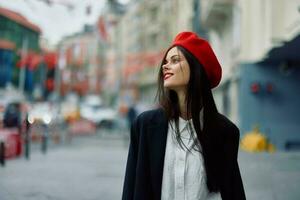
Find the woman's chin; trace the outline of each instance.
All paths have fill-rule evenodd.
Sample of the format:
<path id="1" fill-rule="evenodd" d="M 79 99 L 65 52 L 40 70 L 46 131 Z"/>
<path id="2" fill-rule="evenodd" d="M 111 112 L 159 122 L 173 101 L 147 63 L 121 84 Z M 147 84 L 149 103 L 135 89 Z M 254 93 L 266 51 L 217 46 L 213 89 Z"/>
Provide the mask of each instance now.
<path id="1" fill-rule="evenodd" d="M 164 87 L 166 89 L 171 90 L 176 92 L 185 91 L 186 89 L 186 85 L 172 84 L 166 84 L 165 82 Z"/>
<path id="2" fill-rule="evenodd" d="M 169 83 L 164 83 L 164 88 L 169 89 L 171 89 L 173 85 Z"/>
<path id="3" fill-rule="evenodd" d="M 176 86 L 172 84 L 164 84 L 164 88 L 170 90 L 175 90 L 176 88 Z"/>

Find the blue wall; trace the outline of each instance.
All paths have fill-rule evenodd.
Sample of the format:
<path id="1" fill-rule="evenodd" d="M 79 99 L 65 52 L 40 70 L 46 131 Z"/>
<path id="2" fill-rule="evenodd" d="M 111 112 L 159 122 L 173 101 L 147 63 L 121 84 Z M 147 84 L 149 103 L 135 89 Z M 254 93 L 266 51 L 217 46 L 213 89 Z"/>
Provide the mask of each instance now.
<path id="1" fill-rule="evenodd" d="M 300 66 L 292 66 L 292 70 L 283 73 L 278 65 L 246 64 L 242 64 L 239 70 L 240 83 L 239 86 L 239 111 L 241 135 L 245 134 L 245 132 L 251 131 L 255 125 L 259 125 L 261 130 L 271 141 L 279 149 L 284 149 L 287 142 L 298 142 L 300 145 Z M 255 94 L 251 92 L 251 85 L 254 81 L 261 85 L 259 92 Z M 274 88 L 272 93 L 268 93 L 266 89 L 266 84 L 269 82 L 273 84 Z"/>
<path id="2" fill-rule="evenodd" d="M 7 83 L 11 81 L 12 76 L 12 72 L 13 66 L 12 67 L 13 55 L 13 51 L 8 50 L 0 49 L 0 87 L 5 87 Z"/>

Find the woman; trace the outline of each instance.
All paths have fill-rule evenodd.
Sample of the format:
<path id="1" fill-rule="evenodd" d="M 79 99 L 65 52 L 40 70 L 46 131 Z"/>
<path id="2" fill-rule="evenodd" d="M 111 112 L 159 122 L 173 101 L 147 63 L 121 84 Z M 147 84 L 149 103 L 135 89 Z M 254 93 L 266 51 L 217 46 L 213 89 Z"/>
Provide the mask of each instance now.
<path id="1" fill-rule="evenodd" d="M 211 90 L 218 85 L 221 79 L 221 67 L 209 43 L 192 32 L 182 32 L 177 35 L 163 59 L 158 76 L 158 93 L 160 108 L 141 113 L 132 125 L 131 130 L 131 137 L 122 200 L 160 200 L 206 200 L 212 198 L 220 198 L 224 200 L 246 200 L 237 160 L 239 141 L 239 129 L 223 115 L 219 114 L 215 105 Z"/>

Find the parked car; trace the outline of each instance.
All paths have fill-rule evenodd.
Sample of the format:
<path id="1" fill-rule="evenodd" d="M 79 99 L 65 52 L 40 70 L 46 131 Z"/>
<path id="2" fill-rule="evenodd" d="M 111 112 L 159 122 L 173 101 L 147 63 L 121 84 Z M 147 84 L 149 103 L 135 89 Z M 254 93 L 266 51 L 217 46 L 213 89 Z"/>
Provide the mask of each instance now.
<path id="1" fill-rule="evenodd" d="M 31 139 L 34 143 L 36 140 L 37 142 L 41 141 L 43 134 L 47 133 L 49 137 L 51 137 L 54 141 L 55 142 L 59 142 L 61 137 L 62 129 L 64 125 L 64 121 L 62 116 L 59 111 L 59 107 L 56 103 L 46 102 L 39 102 L 32 104 L 30 111 L 29 110 L 28 120 L 31 125 Z"/>
<path id="2" fill-rule="evenodd" d="M 38 123 L 43 123 L 47 125 L 54 122 L 57 114 L 56 113 L 56 108 L 52 108 L 50 104 L 46 102 L 42 102 L 44 103 L 37 103 L 33 104 L 29 112 L 29 114 L 28 119 L 31 124 Z"/>
<path id="3" fill-rule="evenodd" d="M 102 101 L 100 97 L 92 95 L 87 97 L 81 102 L 80 107 L 80 116 L 83 118 L 93 122 L 98 126 L 112 127 L 115 122 L 116 122 L 118 115 L 117 116 L 117 111 L 109 107 L 105 107 L 102 103 Z"/>

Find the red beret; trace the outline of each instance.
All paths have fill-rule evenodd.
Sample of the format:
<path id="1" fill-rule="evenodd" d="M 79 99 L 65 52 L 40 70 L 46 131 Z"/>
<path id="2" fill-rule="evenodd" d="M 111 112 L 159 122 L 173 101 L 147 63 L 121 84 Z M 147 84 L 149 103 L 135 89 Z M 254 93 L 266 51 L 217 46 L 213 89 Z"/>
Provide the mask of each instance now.
<path id="1" fill-rule="evenodd" d="M 222 74 L 222 70 L 220 65 L 210 45 L 205 39 L 198 37 L 196 33 L 190 32 L 182 32 L 177 35 L 172 43 L 171 47 L 168 49 L 170 49 L 175 46 L 180 46 L 184 48 L 197 58 L 197 59 L 203 66 L 210 83 L 211 88 L 212 88 L 216 87 L 219 83 L 221 79 Z"/>

